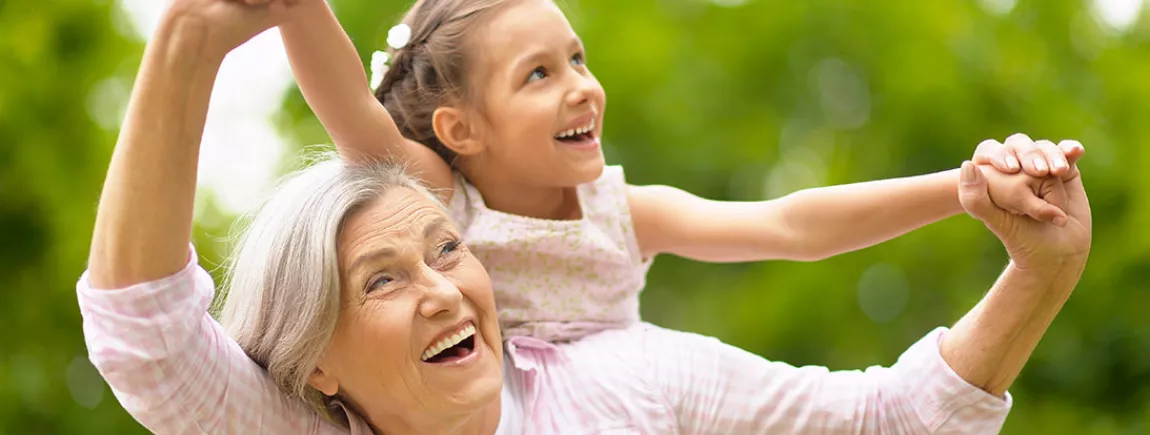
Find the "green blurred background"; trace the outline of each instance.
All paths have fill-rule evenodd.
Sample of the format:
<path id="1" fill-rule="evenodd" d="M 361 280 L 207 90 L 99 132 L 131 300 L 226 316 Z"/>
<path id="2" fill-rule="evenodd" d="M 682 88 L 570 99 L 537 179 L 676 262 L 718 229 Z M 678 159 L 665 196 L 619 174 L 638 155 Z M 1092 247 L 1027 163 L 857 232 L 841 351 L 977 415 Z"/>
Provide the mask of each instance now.
<path id="1" fill-rule="evenodd" d="M 1150 178 L 1144 175 L 1150 156 L 1142 141 L 1150 135 L 1150 22 L 1137 19 L 1142 0 L 940 1 L 584 0 L 564 4 L 587 46 L 589 64 L 609 93 L 605 141 L 609 163 L 625 165 L 630 182 L 671 184 L 711 198 L 749 200 L 775 197 L 802 188 L 918 174 L 957 167 L 980 140 L 1024 131 L 1036 138 L 1079 138 L 1089 151 L 1081 165 L 1095 216 L 1094 249 L 1082 283 L 1048 333 L 1012 391 L 1016 401 L 1004 434 L 1150 434 L 1150 297 L 1150 194 Z M 98 193 L 116 135 L 116 125 L 143 47 L 114 0 L 0 0 L 0 153 L 0 385 L 0 434 L 86 434 L 143 433 L 87 362 L 73 287 L 85 264 Z M 845 369 L 888 363 L 933 326 L 952 323 L 976 302 L 1007 260 L 999 243 L 975 220 L 958 216 L 883 245 L 817 263 L 701 264 L 670 257 L 657 260 L 643 296 L 643 316 L 658 325 L 712 335 L 775 360 Z M 334 0 L 334 5 L 364 58 L 380 47 L 408 1 Z M 329 141 L 293 85 L 276 97 L 275 127 L 289 144 L 278 167 L 288 167 L 302 145 Z M 221 263 L 229 227 L 236 214 L 206 192 L 201 196 L 196 242 L 208 266 Z"/>

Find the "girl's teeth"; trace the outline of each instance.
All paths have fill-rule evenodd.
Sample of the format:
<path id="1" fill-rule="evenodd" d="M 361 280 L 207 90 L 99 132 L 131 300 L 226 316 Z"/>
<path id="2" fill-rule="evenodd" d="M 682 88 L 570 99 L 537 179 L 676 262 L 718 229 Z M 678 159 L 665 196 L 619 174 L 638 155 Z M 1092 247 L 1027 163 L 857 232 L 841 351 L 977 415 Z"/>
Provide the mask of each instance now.
<path id="1" fill-rule="evenodd" d="M 586 126 L 574 129 L 567 130 L 560 133 L 556 138 L 565 138 L 573 136 L 579 134 L 585 134 L 590 132 L 594 130 L 595 126 L 595 121 L 594 119 Z"/>

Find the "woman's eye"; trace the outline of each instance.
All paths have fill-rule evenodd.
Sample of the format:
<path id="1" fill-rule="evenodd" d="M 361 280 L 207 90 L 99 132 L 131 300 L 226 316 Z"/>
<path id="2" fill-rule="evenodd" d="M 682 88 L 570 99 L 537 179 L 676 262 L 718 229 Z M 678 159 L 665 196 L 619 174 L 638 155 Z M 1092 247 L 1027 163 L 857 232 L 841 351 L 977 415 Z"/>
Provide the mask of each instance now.
<path id="1" fill-rule="evenodd" d="M 389 276 L 383 275 L 385 276 L 380 276 L 372 280 L 368 286 L 367 291 L 370 292 L 391 283 L 395 280 Z"/>
<path id="2" fill-rule="evenodd" d="M 546 77 L 547 75 L 546 69 L 542 67 L 537 67 L 532 71 L 527 80 L 529 83 L 536 80 L 540 80 Z"/>
<path id="3" fill-rule="evenodd" d="M 458 241 L 452 241 L 444 244 L 441 248 L 440 255 L 446 255 L 458 251 L 462 243 Z"/>
<path id="4" fill-rule="evenodd" d="M 583 52 L 579 52 L 572 56 L 570 63 L 574 66 L 585 66 L 586 62 Z"/>

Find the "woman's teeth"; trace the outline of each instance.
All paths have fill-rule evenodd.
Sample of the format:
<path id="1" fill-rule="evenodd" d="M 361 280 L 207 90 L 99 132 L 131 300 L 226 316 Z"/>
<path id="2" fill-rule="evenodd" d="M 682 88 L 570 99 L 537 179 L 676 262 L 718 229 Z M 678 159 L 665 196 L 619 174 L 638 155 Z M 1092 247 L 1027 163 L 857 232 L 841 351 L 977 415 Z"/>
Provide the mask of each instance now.
<path id="1" fill-rule="evenodd" d="M 563 139 L 575 136 L 576 135 L 584 134 L 594 130 L 595 125 L 595 121 L 593 118 L 590 123 L 586 126 L 579 128 L 567 130 L 563 132 L 556 136 L 557 139 Z"/>
<path id="2" fill-rule="evenodd" d="M 459 343 L 475 334 L 475 326 L 472 324 L 468 324 L 467 326 L 455 334 L 441 340 L 425 350 L 421 357 L 421 361 L 426 361 L 447 349 L 459 344 Z"/>

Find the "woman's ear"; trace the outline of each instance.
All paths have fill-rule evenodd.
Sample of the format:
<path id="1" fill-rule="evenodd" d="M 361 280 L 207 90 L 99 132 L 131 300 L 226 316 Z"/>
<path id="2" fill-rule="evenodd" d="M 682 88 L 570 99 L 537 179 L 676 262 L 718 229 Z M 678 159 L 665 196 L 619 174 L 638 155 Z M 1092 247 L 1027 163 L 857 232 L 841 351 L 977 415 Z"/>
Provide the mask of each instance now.
<path id="1" fill-rule="evenodd" d="M 327 396 L 335 396 L 339 390 L 339 384 L 337 379 L 324 371 L 322 368 L 317 367 L 309 377 L 308 382 L 311 386 Z"/>
<path id="2" fill-rule="evenodd" d="M 472 122 L 473 118 L 459 108 L 453 107 L 438 107 L 433 114 L 432 125 L 437 137 L 445 146 L 461 156 L 472 156 L 484 152 L 484 146 L 480 136 L 478 126 Z"/>

